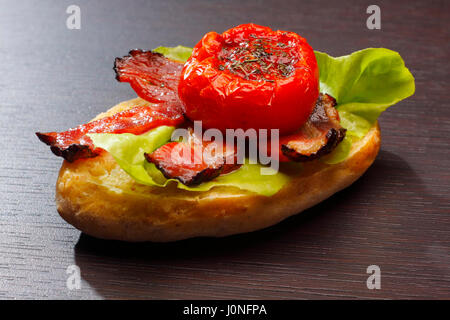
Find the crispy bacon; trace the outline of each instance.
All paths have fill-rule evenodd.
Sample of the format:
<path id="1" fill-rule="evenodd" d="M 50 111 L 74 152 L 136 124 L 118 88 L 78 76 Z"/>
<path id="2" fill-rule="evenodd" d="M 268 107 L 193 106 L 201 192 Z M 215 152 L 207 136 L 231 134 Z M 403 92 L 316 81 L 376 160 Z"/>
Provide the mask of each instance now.
<path id="1" fill-rule="evenodd" d="M 141 134 L 156 126 L 165 125 L 175 126 L 184 122 L 180 100 L 177 93 L 178 84 L 183 64 L 166 59 L 163 55 L 149 51 L 137 50 L 131 50 L 128 56 L 121 58 L 116 58 L 114 68 L 117 80 L 123 82 L 128 82 L 140 97 L 155 104 L 150 107 L 139 106 L 116 114 L 110 117 L 105 118 L 82 125 L 64 132 L 36 133 L 39 139 L 50 146 L 53 153 L 71 162 L 81 158 L 96 157 L 101 150 L 95 147 L 90 138 L 85 135 L 89 133 L 128 133 Z"/>
<path id="2" fill-rule="evenodd" d="M 330 153 L 345 137 L 346 129 L 342 128 L 339 121 L 339 114 L 335 108 L 336 104 L 336 100 L 328 94 L 320 94 L 314 110 L 309 119 L 300 129 L 297 133 L 280 138 L 280 142 L 282 154 L 291 160 L 301 162 L 313 160 Z"/>
<path id="3" fill-rule="evenodd" d="M 192 130 L 189 130 L 189 137 L 187 141 L 177 142 L 171 142 L 162 146 L 153 152 L 145 155 L 147 161 L 155 164 L 165 177 L 169 179 L 174 178 L 189 186 L 199 184 L 203 182 L 211 180 L 220 175 L 228 173 L 233 171 L 240 167 L 236 160 L 236 154 L 235 149 L 225 145 L 222 152 L 214 141 L 200 141 L 194 134 Z"/>
<path id="4" fill-rule="evenodd" d="M 145 156 L 148 162 L 154 163 L 167 179 L 173 178 L 177 179 L 186 185 L 194 185 L 202 183 L 200 182 L 211 180 L 218 176 L 222 172 L 224 163 L 223 158 L 216 158 L 215 161 L 208 163 L 201 160 L 202 152 L 202 148 L 198 151 L 189 144 L 178 142 L 172 142 L 162 146 L 150 154 L 145 153 Z"/>
<path id="5" fill-rule="evenodd" d="M 93 145 L 92 140 L 85 134 L 92 133 L 126 133 L 141 134 L 151 129 L 162 125 L 175 126 L 184 122 L 184 117 L 178 113 L 173 114 L 162 112 L 158 106 L 136 106 L 136 107 L 122 111 L 111 116 L 90 122 L 64 132 L 53 132 L 43 133 L 37 132 L 36 134 L 40 140 L 50 146 L 52 151 L 55 155 L 63 157 L 67 161 L 72 162 L 78 159 L 83 158 L 95 157 L 102 151 Z"/>
<path id="6" fill-rule="evenodd" d="M 122 58 L 115 58 L 114 69 L 116 73 L 116 79 L 121 82 L 129 82 L 131 86 L 138 95 L 140 97 L 150 102 L 164 104 L 169 109 L 173 109 L 174 111 L 181 112 L 181 102 L 178 97 L 178 85 L 183 64 L 168 59 L 161 54 L 150 51 L 136 49 L 130 51 L 128 55 Z"/>

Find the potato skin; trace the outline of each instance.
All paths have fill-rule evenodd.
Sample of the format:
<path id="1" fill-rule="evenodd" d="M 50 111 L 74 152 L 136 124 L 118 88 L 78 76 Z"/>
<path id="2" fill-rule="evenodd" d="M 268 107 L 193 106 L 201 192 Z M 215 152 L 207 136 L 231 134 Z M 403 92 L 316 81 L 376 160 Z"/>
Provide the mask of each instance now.
<path id="1" fill-rule="evenodd" d="M 263 196 L 231 187 L 217 187 L 205 192 L 192 192 L 178 189 L 174 186 L 163 188 L 139 185 L 120 168 L 112 157 L 106 152 L 95 158 L 78 160 L 72 163 L 64 161 L 60 170 L 56 186 L 56 199 L 57 209 L 62 218 L 75 227 L 85 233 L 98 238 L 138 242 L 143 241 L 166 242 L 201 236 L 219 237 L 258 230 L 273 225 L 318 203 L 357 180 L 373 162 L 380 148 L 381 138 L 377 123 L 365 137 L 353 145 L 350 156 L 345 161 L 335 165 L 327 165 L 319 161 L 307 162 L 296 176 L 276 194 L 270 197 Z M 96 119 L 107 116 L 133 106 L 148 103 L 138 98 L 128 101 L 122 102 L 105 113 L 98 115 Z"/>

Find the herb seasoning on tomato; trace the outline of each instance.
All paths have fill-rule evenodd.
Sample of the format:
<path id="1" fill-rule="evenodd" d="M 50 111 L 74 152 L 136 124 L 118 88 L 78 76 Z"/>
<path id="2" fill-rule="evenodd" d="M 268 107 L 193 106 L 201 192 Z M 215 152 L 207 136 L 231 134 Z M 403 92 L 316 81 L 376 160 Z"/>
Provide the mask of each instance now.
<path id="1" fill-rule="evenodd" d="M 178 91 L 186 116 L 192 120 L 201 120 L 205 128 L 232 129 L 279 129 L 281 135 L 293 132 L 306 122 L 313 109 L 319 94 L 319 73 L 314 53 L 304 38 L 292 32 L 274 31 L 269 28 L 252 24 L 244 24 L 231 29 L 220 35 L 214 32 L 207 33 L 194 48 L 192 55 L 183 68 Z"/>

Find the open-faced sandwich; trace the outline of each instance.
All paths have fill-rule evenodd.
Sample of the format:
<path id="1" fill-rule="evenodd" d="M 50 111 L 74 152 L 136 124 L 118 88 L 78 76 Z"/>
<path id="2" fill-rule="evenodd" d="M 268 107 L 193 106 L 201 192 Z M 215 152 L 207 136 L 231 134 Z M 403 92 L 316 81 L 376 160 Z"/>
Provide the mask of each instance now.
<path id="1" fill-rule="evenodd" d="M 380 147 L 380 134 L 377 118 L 385 109 L 414 93 L 414 79 L 397 52 L 380 48 L 370 48 L 337 58 L 313 50 L 303 38 L 292 32 L 274 31 L 267 27 L 247 23 L 221 33 L 208 32 L 193 49 L 185 47 L 159 47 L 151 51 L 133 50 L 126 57 L 115 59 L 116 80 L 130 84 L 139 97 L 116 105 L 87 123 L 64 132 L 36 133 L 40 140 L 49 145 L 54 154 L 64 158 L 56 187 L 57 210 L 65 220 L 87 234 L 101 238 L 131 241 L 171 241 L 200 236 L 223 236 L 252 231 L 267 227 L 311 207 L 354 182 L 373 162 Z"/>

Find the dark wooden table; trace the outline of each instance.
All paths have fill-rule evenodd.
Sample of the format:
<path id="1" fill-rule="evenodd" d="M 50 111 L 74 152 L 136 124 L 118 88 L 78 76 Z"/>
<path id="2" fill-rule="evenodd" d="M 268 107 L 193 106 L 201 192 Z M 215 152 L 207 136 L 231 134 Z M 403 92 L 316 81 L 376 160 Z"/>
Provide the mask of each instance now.
<path id="1" fill-rule="evenodd" d="M 450 152 L 449 62 L 450 58 L 450 9 L 448 1 L 376 1 L 381 8 L 382 30 L 368 30 L 366 9 L 373 1 L 348 1 L 339 4 L 334 1 L 147 1 L 2 1 L 0 5 L 0 214 L 0 298 L 151 298 L 173 299 L 220 298 L 292 299 L 307 298 L 450 298 Z M 204 33 L 213 30 L 220 32 L 235 25 L 252 22 L 297 32 L 307 38 L 314 48 L 337 56 L 368 47 L 386 47 L 400 52 L 416 79 L 416 94 L 388 110 L 381 118 L 383 141 L 381 150 L 374 164 L 360 180 L 350 187 L 311 209 L 263 231 L 220 239 L 196 239 L 169 244 L 131 244 L 97 240 L 82 234 L 59 218 L 54 203 L 54 186 L 61 160 L 55 157 L 33 134 L 38 130 L 62 130 L 84 122 L 118 102 L 135 97 L 130 87 L 115 81 L 112 66 L 114 58 L 126 54 L 130 48 L 151 48 L 161 45 L 194 45 Z M 81 289 L 71 291 L 66 288 L 66 269 L 73 264 L 80 266 L 82 279 Z M 81 7 L 81 30 L 68 30 L 66 8 L 73 3 Z M 377 264 L 381 269 L 381 290 L 368 290 L 366 267 Z"/>

